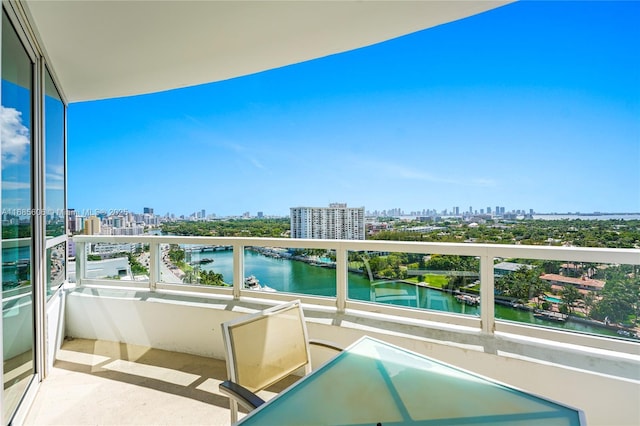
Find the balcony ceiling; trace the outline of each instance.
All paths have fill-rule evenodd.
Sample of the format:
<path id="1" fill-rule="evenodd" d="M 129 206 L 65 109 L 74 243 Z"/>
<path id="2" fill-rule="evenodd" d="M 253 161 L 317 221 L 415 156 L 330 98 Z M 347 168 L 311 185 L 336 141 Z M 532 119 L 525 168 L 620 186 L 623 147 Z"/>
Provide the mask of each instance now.
<path id="1" fill-rule="evenodd" d="M 25 11 L 36 26 L 35 31 L 46 56 L 52 64 L 67 101 L 71 102 L 109 98 L 149 93 L 223 80 L 267 70 L 362 47 L 483 12 L 510 2 L 506 1 L 159 1 L 152 0 L 134 1 L 59 1 L 25 0 Z"/>

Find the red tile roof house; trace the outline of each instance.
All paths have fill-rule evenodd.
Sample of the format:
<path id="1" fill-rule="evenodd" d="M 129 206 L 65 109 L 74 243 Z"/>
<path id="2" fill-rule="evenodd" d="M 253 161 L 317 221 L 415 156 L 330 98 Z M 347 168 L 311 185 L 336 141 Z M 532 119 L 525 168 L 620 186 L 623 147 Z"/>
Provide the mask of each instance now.
<path id="1" fill-rule="evenodd" d="M 544 274 L 539 277 L 548 282 L 553 286 L 555 285 L 563 287 L 567 285 L 571 285 L 575 287 L 579 290 L 588 291 L 594 291 L 599 292 L 604 288 L 605 282 L 600 280 L 591 279 L 584 276 L 580 278 L 567 277 L 557 274 Z"/>

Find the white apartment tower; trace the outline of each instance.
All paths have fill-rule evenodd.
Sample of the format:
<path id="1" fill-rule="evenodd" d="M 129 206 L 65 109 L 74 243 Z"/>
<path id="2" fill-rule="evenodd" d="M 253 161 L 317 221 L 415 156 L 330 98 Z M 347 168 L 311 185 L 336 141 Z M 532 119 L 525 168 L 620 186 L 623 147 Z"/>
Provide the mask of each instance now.
<path id="1" fill-rule="evenodd" d="M 333 203 L 326 207 L 294 207 L 290 209 L 291 238 L 326 239 L 340 239 L 361 240 L 365 240 L 364 215 L 364 207 L 354 208 L 348 208 L 346 203 Z"/>

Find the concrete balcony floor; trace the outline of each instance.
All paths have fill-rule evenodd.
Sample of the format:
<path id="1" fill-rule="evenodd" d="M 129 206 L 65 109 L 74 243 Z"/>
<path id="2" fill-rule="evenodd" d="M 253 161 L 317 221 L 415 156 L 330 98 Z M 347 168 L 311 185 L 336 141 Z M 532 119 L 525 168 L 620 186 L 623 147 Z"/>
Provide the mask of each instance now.
<path id="1" fill-rule="evenodd" d="M 96 340 L 75 339 L 65 341 L 47 378 L 43 381 L 26 419 L 26 425 L 201 425 L 206 424 L 229 425 L 228 399 L 218 392 L 218 384 L 226 378 L 226 369 L 224 361 L 198 356 L 121 343 Z M 262 396 L 268 398 L 295 380 L 284 381 Z"/>

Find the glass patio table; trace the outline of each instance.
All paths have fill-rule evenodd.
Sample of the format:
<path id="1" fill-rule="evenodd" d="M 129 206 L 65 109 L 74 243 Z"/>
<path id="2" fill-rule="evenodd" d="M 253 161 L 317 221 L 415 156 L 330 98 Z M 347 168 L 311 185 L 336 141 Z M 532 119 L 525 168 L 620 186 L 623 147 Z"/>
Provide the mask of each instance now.
<path id="1" fill-rule="evenodd" d="M 242 425 L 410 425 L 448 425 L 453 424 L 494 425 L 498 424 L 521 425 L 539 424 L 550 425 L 586 425 L 582 411 L 507 386 L 370 337 L 363 337 L 337 356 L 249 414 L 238 423 Z"/>

